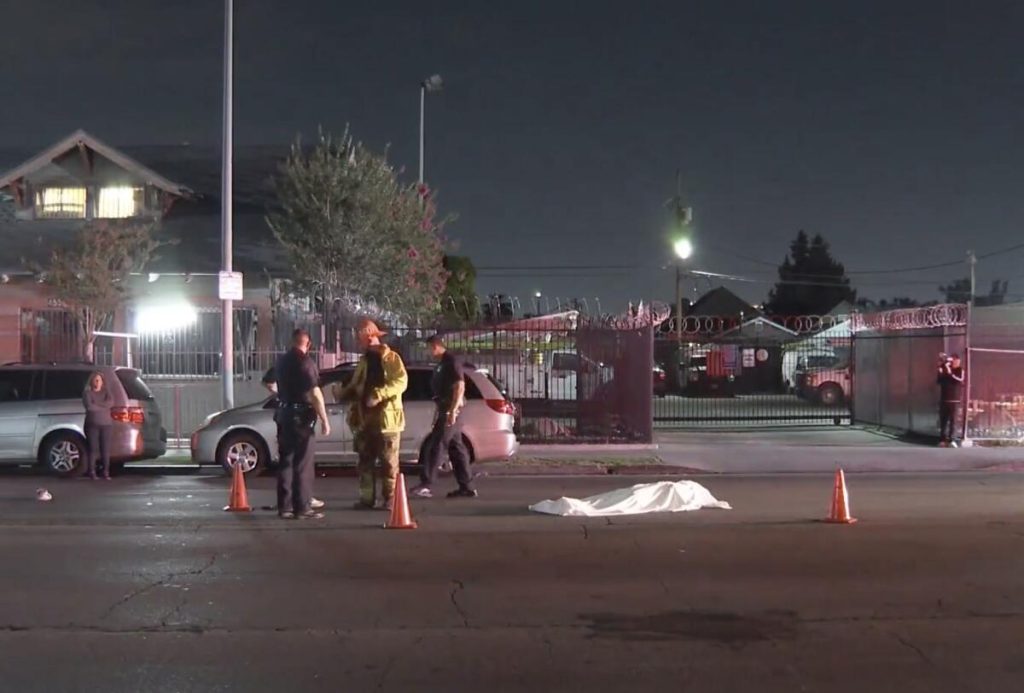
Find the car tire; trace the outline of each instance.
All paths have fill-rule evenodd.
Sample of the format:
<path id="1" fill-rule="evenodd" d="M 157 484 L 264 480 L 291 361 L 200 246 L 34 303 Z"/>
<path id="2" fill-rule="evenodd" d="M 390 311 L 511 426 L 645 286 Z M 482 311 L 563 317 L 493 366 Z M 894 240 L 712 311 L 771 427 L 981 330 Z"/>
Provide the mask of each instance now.
<path id="1" fill-rule="evenodd" d="M 247 474 L 266 468 L 269 464 L 270 455 L 265 442 L 260 436 L 254 433 L 245 431 L 229 434 L 222 439 L 217 449 L 217 461 L 228 474 L 232 473 L 235 463 L 241 460 L 243 473 Z"/>
<path id="2" fill-rule="evenodd" d="M 820 403 L 825 406 L 837 406 L 842 404 L 844 399 L 842 388 L 838 385 L 834 383 L 825 383 L 818 388 L 818 398 Z"/>
<path id="3" fill-rule="evenodd" d="M 39 462 L 47 472 L 60 477 L 68 477 L 83 469 L 86 462 L 87 449 L 85 439 L 79 434 L 69 431 L 52 433 L 45 438 L 40 447 L 39 456 Z"/>

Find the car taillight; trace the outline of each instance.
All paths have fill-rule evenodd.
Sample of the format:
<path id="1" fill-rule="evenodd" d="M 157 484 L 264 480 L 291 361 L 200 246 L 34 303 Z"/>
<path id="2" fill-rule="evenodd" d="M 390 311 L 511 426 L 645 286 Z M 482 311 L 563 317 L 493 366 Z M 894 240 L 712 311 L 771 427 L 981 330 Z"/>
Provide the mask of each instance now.
<path id="1" fill-rule="evenodd" d="M 515 408 L 512 403 L 504 399 L 489 399 L 485 401 L 489 407 L 496 412 L 501 414 L 514 415 L 515 413 Z"/>
<path id="2" fill-rule="evenodd" d="M 113 421 L 117 422 L 139 424 L 143 424 L 145 420 L 144 409 L 136 407 L 115 407 L 111 409 L 111 417 Z"/>

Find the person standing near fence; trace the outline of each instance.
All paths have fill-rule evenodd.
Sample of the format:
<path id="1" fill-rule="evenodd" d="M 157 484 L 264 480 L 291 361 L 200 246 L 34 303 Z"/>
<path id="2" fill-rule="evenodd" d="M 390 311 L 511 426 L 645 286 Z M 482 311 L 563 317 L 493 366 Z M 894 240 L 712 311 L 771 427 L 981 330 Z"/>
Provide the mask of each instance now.
<path id="1" fill-rule="evenodd" d="M 433 358 L 438 362 L 432 378 L 432 392 L 436 407 L 433 427 L 422 449 L 420 484 L 410 492 L 411 496 L 422 498 L 433 498 L 432 486 L 436 480 L 437 472 L 446 455 L 451 460 L 453 472 L 459 488 L 447 494 L 447 498 L 472 498 L 478 495 L 471 485 L 470 456 L 462 435 L 460 415 L 465 403 L 465 365 L 462 358 L 448 351 L 441 335 L 435 335 L 426 340 Z"/>
<path id="2" fill-rule="evenodd" d="M 84 425 L 87 445 L 87 466 L 82 474 L 93 480 L 97 479 L 97 462 L 102 457 L 103 477 L 107 480 L 111 479 L 110 451 L 112 424 L 111 409 L 114 403 L 113 398 L 105 384 L 102 374 L 96 372 L 91 375 L 82 397 L 86 412 Z"/>
<path id="3" fill-rule="evenodd" d="M 405 427 L 405 420 L 402 396 L 408 386 L 408 375 L 400 355 L 381 342 L 381 337 L 385 335 L 373 321 L 365 319 L 358 324 L 356 333 L 360 348 L 364 351 L 348 384 L 336 391 L 336 401 L 351 401 L 347 420 L 353 434 L 353 443 L 358 456 L 359 496 L 355 509 L 390 509 L 397 483 L 401 435 Z M 381 467 L 381 500 L 377 503 L 375 473 L 378 462 Z"/>
<path id="4" fill-rule="evenodd" d="M 315 425 L 320 420 L 322 436 L 330 435 L 330 427 L 322 392 L 319 386 L 319 372 L 308 352 L 311 338 L 305 330 L 296 329 L 293 334 L 292 348 L 277 359 L 275 373 L 278 392 L 278 405 L 275 413 L 280 461 L 277 489 L 277 507 L 281 519 L 320 519 L 325 516 L 311 507 L 313 481 L 315 476 Z"/>
<path id="5" fill-rule="evenodd" d="M 962 398 L 964 377 L 964 373 L 959 355 L 955 354 L 948 356 L 944 354 L 940 357 L 937 380 L 940 387 L 939 420 L 940 432 L 940 447 L 957 447 L 956 430 L 959 419 L 958 414 Z"/>

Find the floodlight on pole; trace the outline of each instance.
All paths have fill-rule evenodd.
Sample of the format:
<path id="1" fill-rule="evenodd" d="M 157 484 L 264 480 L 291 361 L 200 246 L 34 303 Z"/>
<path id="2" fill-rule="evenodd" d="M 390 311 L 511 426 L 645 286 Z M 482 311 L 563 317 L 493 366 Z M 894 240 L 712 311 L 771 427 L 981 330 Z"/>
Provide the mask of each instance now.
<path id="1" fill-rule="evenodd" d="M 443 87 L 443 82 L 442 77 L 438 74 L 434 74 L 421 82 L 419 146 L 419 173 L 418 182 L 422 185 L 424 181 L 425 127 L 425 98 L 427 92 L 434 92 L 441 91 Z"/>
<path id="2" fill-rule="evenodd" d="M 682 237 L 675 241 L 673 245 L 673 249 L 677 257 L 681 260 L 688 260 L 693 254 L 694 249 L 691 240 L 687 237 Z"/>

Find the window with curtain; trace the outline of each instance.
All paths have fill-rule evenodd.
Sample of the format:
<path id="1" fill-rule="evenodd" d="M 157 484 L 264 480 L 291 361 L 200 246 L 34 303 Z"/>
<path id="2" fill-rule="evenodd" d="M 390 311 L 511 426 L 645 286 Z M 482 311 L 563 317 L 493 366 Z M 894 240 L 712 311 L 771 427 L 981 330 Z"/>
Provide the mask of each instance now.
<path id="1" fill-rule="evenodd" d="M 100 189 L 96 217 L 109 219 L 133 217 L 139 215 L 143 208 L 143 189 L 132 187 L 107 187 Z"/>
<path id="2" fill-rule="evenodd" d="M 86 215 L 86 189 L 82 187 L 68 187 L 58 188 L 54 187 L 36 191 L 35 198 L 36 217 L 41 218 L 85 219 Z"/>

